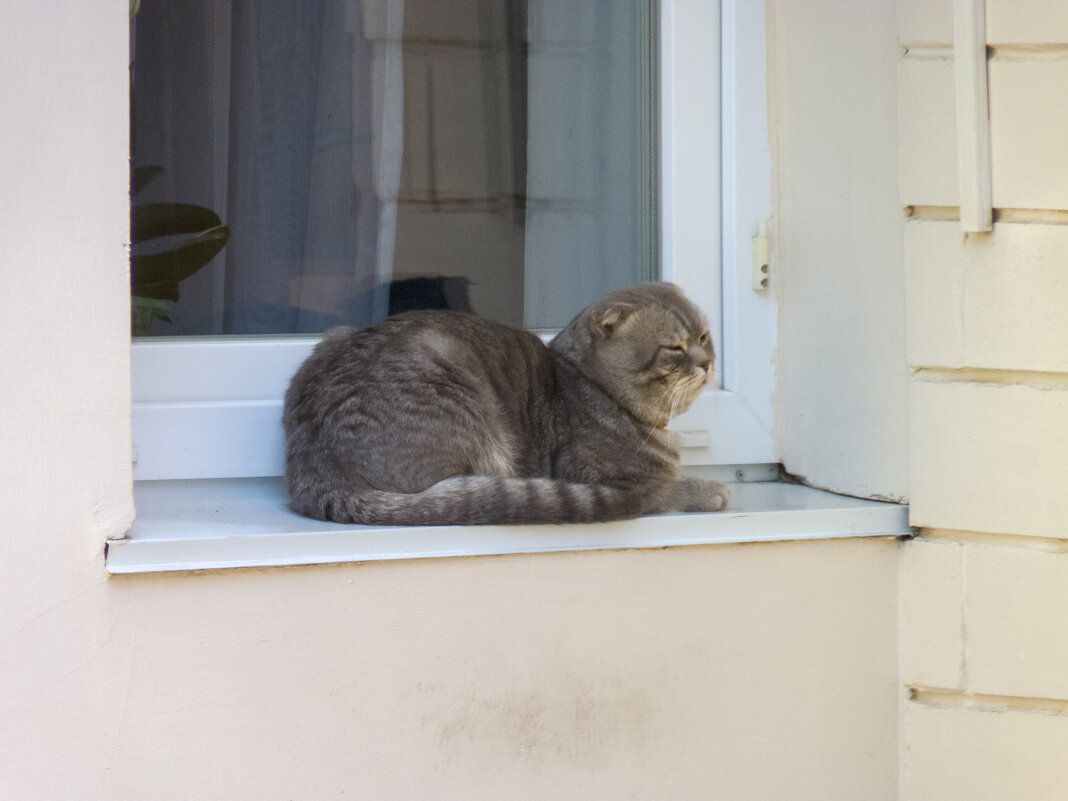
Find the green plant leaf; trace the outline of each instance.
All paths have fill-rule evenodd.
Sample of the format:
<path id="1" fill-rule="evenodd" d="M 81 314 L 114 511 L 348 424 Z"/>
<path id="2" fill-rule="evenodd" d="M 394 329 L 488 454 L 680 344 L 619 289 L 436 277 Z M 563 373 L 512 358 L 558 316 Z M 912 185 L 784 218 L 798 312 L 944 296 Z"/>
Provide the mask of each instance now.
<path id="1" fill-rule="evenodd" d="M 132 242 L 136 243 L 157 237 L 199 233 L 221 226 L 221 219 L 211 210 L 197 205 L 176 203 L 145 203 L 134 206 L 132 210 L 131 229 Z"/>
<path id="2" fill-rule="evenodd" d="M 131 332 L 133 336 L 146 336 L 150 334 L 155 319 L 171 322 L 168 316 L 170 305 L 168 301 L 142 297 L 134 295 L 131 299 Z"/>
<path id="3" fill-rule="evenodd" d="M 167 243 L 167 249 L 160 252 L 139 252 L 135 246 L 131 262 L 131 289 L 133 294 L 142 297 L 177 301 L 179 297 L 178 283 L 196 273 L 221 251 L 228 241 L 230 230 L 227 226 L 217 225 L 209 230 L 196 231 Z M 218 219 L 213 213 L 209 212 L 213 218 Z"/>

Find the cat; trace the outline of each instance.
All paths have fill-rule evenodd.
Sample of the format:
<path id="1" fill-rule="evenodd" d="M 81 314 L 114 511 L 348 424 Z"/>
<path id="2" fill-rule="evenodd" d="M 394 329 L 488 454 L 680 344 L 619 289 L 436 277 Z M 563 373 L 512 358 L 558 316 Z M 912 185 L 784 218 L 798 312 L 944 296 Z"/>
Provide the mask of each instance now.
<path id="1" fill-rule="evenodd" d="M 513 524 L 603 522 L 671 511 L 718 511 L 728 506 L 730 490 L 716 482 L 679 477 L 679 456 L 665 424 L 688 407 L 711 378 L 714 354 L 704 316 L 673 283 L 650 283 L 615 291 L 581 311 L 547 346 L 534 334 L 455 311 L 410 311 L 362 329 L 343 327 L 329 331 L 294 376 L 285 397 L 286 479 L 293 511 L 316 519 L 379 525 Z"/>

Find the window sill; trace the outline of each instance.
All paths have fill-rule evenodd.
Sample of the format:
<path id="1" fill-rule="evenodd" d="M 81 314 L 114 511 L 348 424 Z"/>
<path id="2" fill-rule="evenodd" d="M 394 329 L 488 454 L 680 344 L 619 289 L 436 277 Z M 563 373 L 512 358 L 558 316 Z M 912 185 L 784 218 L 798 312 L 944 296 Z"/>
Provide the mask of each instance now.
<path id="1" fill-rule="evenodd" d="M 381 560 L 694 545 L 903 535 L 909 532 L 906 506 L 849 498 L 800 486 L 771 482 L 732 484 L 732 508 L 721 513 L 660 515 L 615 523 L 567 526 L 383 527 L 332 524 L 311 520 L 290 512 L 281 478 L 137 481 L 134 491 L 138 519 L 126 539 L 109 541 L 105 567 L 112 574 L 314 564 Z"/>

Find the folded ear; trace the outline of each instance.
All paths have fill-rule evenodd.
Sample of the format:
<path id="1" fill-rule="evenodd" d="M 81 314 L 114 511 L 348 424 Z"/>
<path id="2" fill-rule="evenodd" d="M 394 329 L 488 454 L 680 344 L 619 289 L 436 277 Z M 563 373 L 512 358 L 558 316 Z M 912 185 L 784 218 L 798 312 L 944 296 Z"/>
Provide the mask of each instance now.
<path id="1" fill-rule="evenodd" d="M 596 309 L 590 315 L 591 332 L 598 338 L 606 339 L 613 335 L 620 325 L 637 307 L 627 303 L 611 303 Z"/>

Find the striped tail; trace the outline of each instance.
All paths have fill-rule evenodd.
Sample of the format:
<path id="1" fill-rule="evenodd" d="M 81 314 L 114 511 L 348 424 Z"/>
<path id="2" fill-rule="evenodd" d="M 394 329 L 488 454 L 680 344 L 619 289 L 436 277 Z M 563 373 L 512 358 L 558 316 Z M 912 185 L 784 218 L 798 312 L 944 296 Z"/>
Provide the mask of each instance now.
<path id="1" fill-rule="evenodd" d="M 418 493 L 409 494 L 367 489 L 351 491 L 337 489 L 314 492 L 293 492 L 292 507 L 297 513 L 318 519 L 346 523 L 381 525 L 420 525 L 555 524 L 601 522 L 632 518 L 651 511 L 641 494 L 604 485 L 582 484 L 547 478 L 507 478 L 487 476 L 461 476 L 445 479 Z"/>

